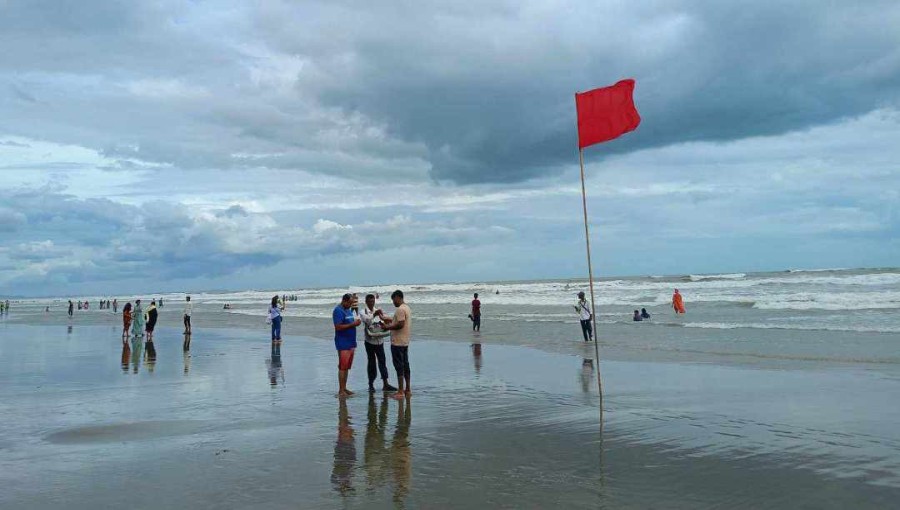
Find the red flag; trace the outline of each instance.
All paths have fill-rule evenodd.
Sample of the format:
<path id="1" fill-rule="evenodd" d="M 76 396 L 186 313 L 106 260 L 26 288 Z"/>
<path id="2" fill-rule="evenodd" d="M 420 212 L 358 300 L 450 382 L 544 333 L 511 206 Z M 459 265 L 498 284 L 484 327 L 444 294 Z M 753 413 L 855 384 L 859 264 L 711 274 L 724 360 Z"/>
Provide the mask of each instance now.
<path id="1" fill-rule="evenodd" d="M 633 101 L 633 91 L 636 82 L 632 79 L 624 79 L 611 86 L 596 89 L 582 93 L 576 93 L 576 102 L 579 149 L 595 144 L 608 141 L 618 137 L 637 128 L 641 120 Z"/>

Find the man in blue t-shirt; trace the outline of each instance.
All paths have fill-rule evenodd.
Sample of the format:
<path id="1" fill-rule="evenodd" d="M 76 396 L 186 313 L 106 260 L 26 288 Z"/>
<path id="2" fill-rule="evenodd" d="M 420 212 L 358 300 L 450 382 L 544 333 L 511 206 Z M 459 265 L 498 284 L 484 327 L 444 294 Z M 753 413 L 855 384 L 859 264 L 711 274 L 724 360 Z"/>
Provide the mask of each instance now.
<path id="1" fill-rule="evenodd" d="M 333 309 L 333 321 L 335 333 L 334 339 L 339 358 L 338 370 L 339 390 L 338 397 L 345 397 L 354 394 L 346 386 L 349 372 L 351 368 L 357 343 L 356 336 L 356 328 L 361 322 L 354 310 L 357 305 L 357 301 L 355 295 L 348 293 L 342 296 L 341 303 Z"/>

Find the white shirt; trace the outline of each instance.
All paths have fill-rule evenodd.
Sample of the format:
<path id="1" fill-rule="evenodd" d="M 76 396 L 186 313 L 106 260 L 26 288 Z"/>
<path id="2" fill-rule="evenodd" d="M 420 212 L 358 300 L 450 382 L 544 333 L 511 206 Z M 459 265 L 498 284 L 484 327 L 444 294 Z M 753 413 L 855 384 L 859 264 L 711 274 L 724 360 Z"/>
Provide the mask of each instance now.
<path id="1" fill-rule="evenodd" d="M 374 314 L 380 309 L 376 308 L 369 310 L 367 306 L 363 305 L 360 309 L 359 316 L 364 325 L 365 342 L 374 345 L 383 345 L 383 336 L 379 337 L 374 337 L 369 334 L 369 330 L 373 325 L 382 323 L 382 320 Z"/>
<path id="2" fill-rule="evenodd" d="M 190 317 L 192 314 L 192 302 L 187 301 L 184 310 L 184 315 Z"/>
<path id="3" fill-rule="evenodd" d="M 591 311 L 590 302 L 586 301 L 577 300 L 575 306 L 575 307 L 579 314 L 581 320 L 591 320 Z"/>

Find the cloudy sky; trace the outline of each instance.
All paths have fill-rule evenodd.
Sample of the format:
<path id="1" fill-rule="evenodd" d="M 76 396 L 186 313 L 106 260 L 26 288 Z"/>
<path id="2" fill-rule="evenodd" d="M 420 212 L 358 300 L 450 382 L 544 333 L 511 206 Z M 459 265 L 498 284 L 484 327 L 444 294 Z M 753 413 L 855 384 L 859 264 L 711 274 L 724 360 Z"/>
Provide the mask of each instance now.
<path id="1" fill-rule="evenodd" d="M 636 132 L 586 151 L 589 205 L 600 275 L 659 274 L 900 265 L 900 3 L 795 1 L 728 2 L 630 1 L 324 2 L 0 0 L 0 294 L 35 295 L 315 286 L 379 283 L 553 278 L 585 275 L 573 93 L 632 77 L 643 122 Z"/>

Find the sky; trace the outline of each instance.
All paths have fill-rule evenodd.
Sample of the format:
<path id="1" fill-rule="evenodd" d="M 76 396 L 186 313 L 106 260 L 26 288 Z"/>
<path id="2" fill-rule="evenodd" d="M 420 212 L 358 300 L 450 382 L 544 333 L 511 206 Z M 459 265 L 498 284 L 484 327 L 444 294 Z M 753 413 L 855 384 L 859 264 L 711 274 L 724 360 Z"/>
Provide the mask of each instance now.
<path id="1" fill-rule="evenodd" d="M 111 293 L 315 287 L 397 283 L 583 277 L 586 271 L 573 94 L 630 77 L 636 80 L 635 101 L 643 120 L 636 132 L 584 151 L 595 269 L 598 276 L 684 274 L 833 267 L 887 267 L 900 263 L 900 2 L 720 1 L 645 1 L 317 2 L 0 0 L 0 294 L 79 296 Z"/>

